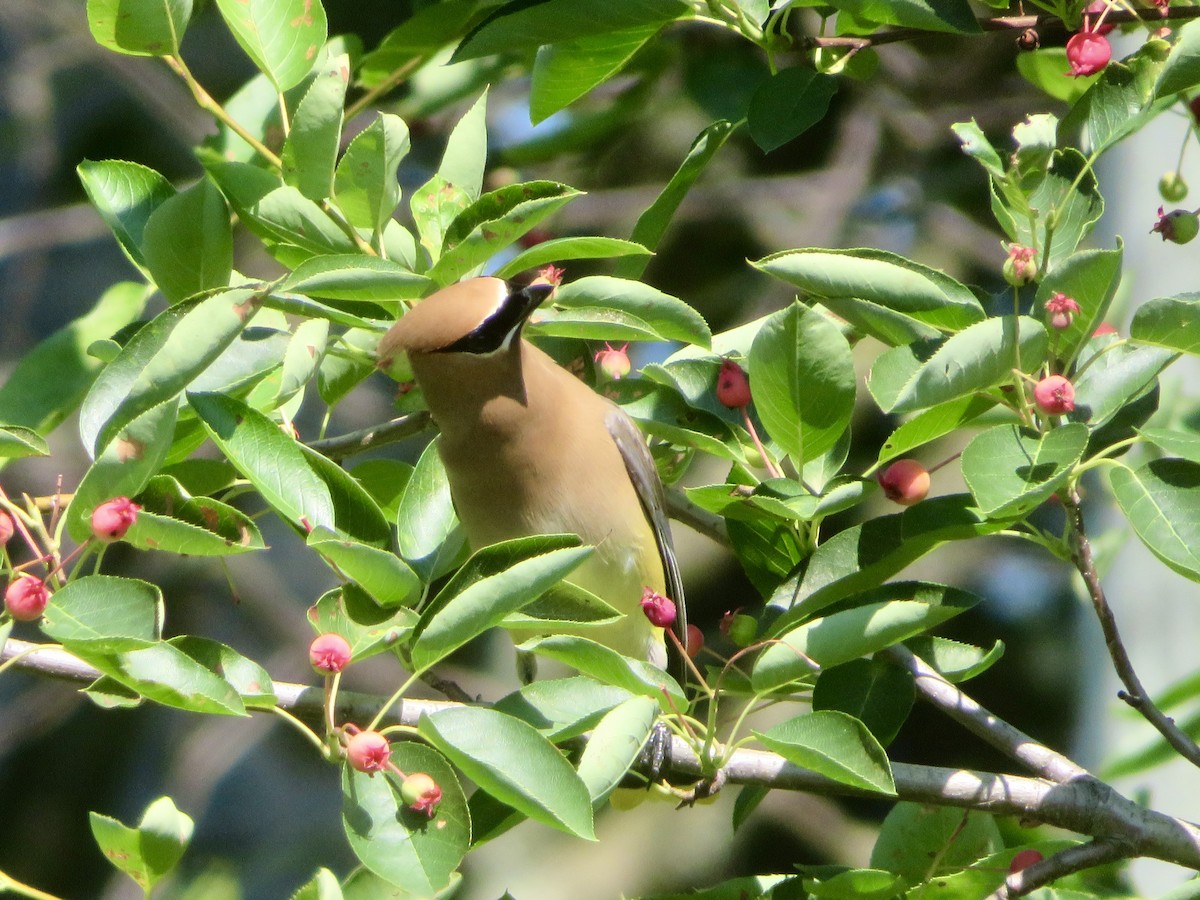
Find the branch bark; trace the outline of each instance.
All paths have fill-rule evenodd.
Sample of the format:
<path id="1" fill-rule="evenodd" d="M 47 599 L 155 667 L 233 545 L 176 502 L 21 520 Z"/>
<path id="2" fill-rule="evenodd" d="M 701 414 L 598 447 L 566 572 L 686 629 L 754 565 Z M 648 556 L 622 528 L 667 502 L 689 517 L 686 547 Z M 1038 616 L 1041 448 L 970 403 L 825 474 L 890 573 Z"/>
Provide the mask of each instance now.
<path id="1" fill-rule="evenodd" d="M 1121 848 L 1120 856 L 1147 856 L 1191 868 L 1200 868 L 1200 826 L 1140 806 L 1085 772 L 1060 783 L 1047 779 L 959 769 L 892 763 L 897 799 L 963 808 L 1043 822 L 1097 838 L 1103 845 Z M 880 798 L 879 794 L 846 786 L 763 750 L 741 749 L 733 752 L 723 774 L 730 783 L 821 794 Z M 0 663 L 21 656 L 14 665 L 27 671 L 84 685 L 100 677 L 100 672 L 64 650 L 10 639 L 0 651 Z M 274 682 L 279 707 L 316 726 L 322 722 L 324 697 L 320 687 Z M 666 775 L 679 782 L 712 777 L 686 740 L 674 736 Z M 338 721 L 368 722 L 383 701 L 378 696 L 340 691 L 336 713 Z M 456 702 L 404 699 L 387 714 L 386 724 L 416 725 L 422 716 L 461 705 Z M 969 710 L 968 698 L 959 691 L 959 706 Z"/>

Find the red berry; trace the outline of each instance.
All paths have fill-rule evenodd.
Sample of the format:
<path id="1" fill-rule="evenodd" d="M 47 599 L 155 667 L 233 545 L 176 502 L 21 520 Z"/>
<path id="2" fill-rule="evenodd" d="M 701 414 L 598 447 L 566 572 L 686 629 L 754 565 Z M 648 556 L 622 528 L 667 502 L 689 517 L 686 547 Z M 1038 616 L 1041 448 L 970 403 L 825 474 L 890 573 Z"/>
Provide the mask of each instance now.
<path id="1" fill-rule="evenodd" d="M 406 777 L 400 787 L 401 798 L 407 807 L 432 819 L 442 799 L 442 792 L 440 787 L 432 777 L 425 773 L 414 773 Z"/>
<path id="2" fill-rule="evenodd" d="M 879 483 L 887 498 L 903 506 L 912 506 L 924 499 L 928 493 L 931 481 L 930 474 L 922 464 L 913 459 L 901 459 L 889 465 L 879 476 Z"/>
<path id="3" fill-rule="evenodd" d="M 0 546 L 6 544 L 12 537 L 15 531 L 15 527 L 12 519 L 7 512 L 0 510 Z"/>
<path id="4" fill-rule="evenodd" d="M 652 588 L 647 586 L 644 590 L 641 602 L 642 608 L 648 620 L 656 627 L 666 628 L 673 624 L 677 615 L 675 603 L 669 598 L 659 593 Z"/>
<path id="5" fill-rule="evenodd" d="M 350 643 L 340 634 L 330 632 L 320 635 L 311 642 L 309 649 L 309 657 L 311 665 L 320 674 L 334 674 L 342 671 L 350 663 L 352 653 Z"/>
<path id="6" fill-rule="evenodd" d="M 358 771 L 373 774 L 384 770 L 390 758 L 390 745 L 386 737 L 376 731 L 361 731 L 350 737 L 346 749 L 348 761 L 351 767 Z"/>
<path id="7" fill-rule="evenodd" d="M 1008 872 L 1013 874 L 1043 860 L 1045 855 L 1034 849 L 1026 849 L 1017 853 L 1010 862 Z"/>
<path id="8" fill-rule="evenodd" d="M 106 544 L 122 539 L 135 522 L 140 506 L 126 497 L 117 497 L 100 504 L 94 510 L 91 517 L 91 527 L 94 537 Z"/>
<path id="9" fill-rule="evenodd" d="M 688 624 L 686 631 L 686 636 L 685 647 L 688 657 L 694 659 L 704 647 L 704 634 L 696 625 Z"/>
<path id="10" fill-rule="evenodd" d="M 518 240 L 520 246 L 527 249 L 550 240 L 553 236 L 548 230 L 540 228 L 534 228 L 522 235 Z"/>
<path id="11" fill-rule="evenodd" d="M 1041 412 L 1046 415 L 1060 415 L 1073 411 L 1075 407 L 1075 391 L 1071 382 L 1061 375 L 1051 375 L 1038 382 L 1034 389 L 1034 397 L 1036 404 Z"/>
<path id="12" fill-rule="evenodd" d="M 1106 67 L 1111 59 L 1111 47 L 1107 39 L 1097 32 L 1082 31 L 1073 35 L 1066 44 L 1066 56 L 1072 70 L 1066 74 L 1076 77 L 1089 76 L 1098 73 Z"/>
<path id="13" fill-rule="evenodd" d="M 601 372 L 609 379 L 618 380 L 631 372 L 632 368 L 630 360 L 627 353 L 628 343 L 619 348 L 614 348 L 606 341 L 605 349 L 597 352 L 594 356 L 594 360 Z"/>
<path id="14" fill-rule="evenodd" d="M 1101 322 L 1096 328 L 1093 333 L 1092 337 L 1098 337 L 1111 334 L 1117 334 L 1118 332 L 1114 326 L 1106 322 Z"/>
<path id="15" fill-rule="evenodd" d="M 21 621 L 34 621 L 41 617 L 49 601 L 50 596 L 43 581 L 33 576 L 21 575 L 9 584 L 5 593 L 5 606 L 14 619 Z"/>
<path id="16" fill-rule="evenodd" d="M 751 401 L 751 395 L 748 377 L 740 365 L 731 359 L 723 359 L 719 370 L 716 388 L 717 400 L 729 409 L 745 408 Z"/>
<path id="17" fill-rule="evenodd" d="M 1055 330 L 1063 330 L 1070 327 L 1074 315 L 1080 313 L 1080 306 L 1074 299 L 1061 292 L 1055 292 L 1045 304 L 1045 308 L 1049 314 L 1049 323 Z"/>

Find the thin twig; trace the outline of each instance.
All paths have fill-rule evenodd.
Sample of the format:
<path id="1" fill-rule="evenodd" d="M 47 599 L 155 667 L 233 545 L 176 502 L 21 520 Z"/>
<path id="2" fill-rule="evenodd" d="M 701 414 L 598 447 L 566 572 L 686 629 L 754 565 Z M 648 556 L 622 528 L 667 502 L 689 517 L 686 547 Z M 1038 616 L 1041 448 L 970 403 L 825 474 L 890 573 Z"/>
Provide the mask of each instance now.
<path id="1" fill-rule="evenodd" d="M 672 487 L 665 490 L 667 512 L 670 517 L 685 524 L 700 533 L 723 545 L 728 546 L 730 541 L 727 528 L 723 518 L 699 507 L 687 498 L 681 489 Z"/>
<path id="2" fill-rule="evenodd" d="M 309 442 L 308 447 L 333 460 L 339 460 L 372 449 L 396 443 L 427 430 L 432 427 L 432 419 L 427 412 L 422 411 L 396 418 L 384 423 L 330 438 Z"/>
<path id="3" fill-rule="evenodd" d="M 1134 854 L 1129 846 L 1114 840 L 1098 839 L 1090 842 L 1066 848 L 1018 872 L 1009 875 L 1004 884 L 989 896 L 988 900 L 1007 900 L 1023 896 L 1064 876 L 1126 858 Z"/>
<path id="4" fill-rule="evenodd" d="M 1063 504 L 1067 517 L 1070 541 L 1075 564 L 1083 579 L 1104 635 L 1107 648 L 1115 670 L 1126 690 L 1118 692 L 1118 696 L 1146 719 L 1178 753 L 1195 766 L 1200 767 L 1200 746 L 1177 726 L 1172 718 L 1167 716 L 1153 703 L 1137 675 L 1127 651 L 1121 639 L 1114 614 L 1108 602 L 1096 568 L 1093 552 L 1086 532 L 1078 488 L 1072 487 L 1066 494 Z"/>

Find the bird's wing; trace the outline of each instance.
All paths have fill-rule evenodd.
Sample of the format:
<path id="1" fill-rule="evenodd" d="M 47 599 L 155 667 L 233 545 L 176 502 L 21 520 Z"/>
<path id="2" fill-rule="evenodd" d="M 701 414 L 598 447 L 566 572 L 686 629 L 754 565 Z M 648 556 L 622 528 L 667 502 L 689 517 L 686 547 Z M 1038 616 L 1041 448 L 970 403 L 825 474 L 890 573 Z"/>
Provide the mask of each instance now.
<path id="1" fill-rule="evenodd" d="M 687 622 L 684 589 L 673 544 L 662 485 L 655 463 L 641 432 L 633 421 L 623 410 L 614 406 L 605 419 L 606 427 L 617 446 L 653 531 L 663 566 L 667 592 L 676 605 L 677 613 L 674 629 L 686 646 Z"/>

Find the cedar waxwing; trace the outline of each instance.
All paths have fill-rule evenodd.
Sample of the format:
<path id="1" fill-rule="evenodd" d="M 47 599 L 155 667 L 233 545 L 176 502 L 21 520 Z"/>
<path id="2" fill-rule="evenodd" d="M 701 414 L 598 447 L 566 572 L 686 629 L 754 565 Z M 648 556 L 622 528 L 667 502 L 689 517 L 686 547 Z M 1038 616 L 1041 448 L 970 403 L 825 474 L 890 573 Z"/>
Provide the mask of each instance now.
<path id="1" fill-rule="evenodd" d="M 500 541 L 538 534 L 575 533 L 596 550 L 567 580 L 597 595 L 625 615 L 618 622 L 579 632 L 628 656 L 648 660 L 665 669 L 667 658 L 662 629 L 651 626 L 639 605 L 646 586 L 675 600 L 677 634 L 686 634 L 683 593 L 657 471 L 641 432 L 624 411 L 586 385 L 521 336 L 523 324 L 554 288 L 541 282 L 513 291 L 498 277 L 478 277 L 447 287 L 416 304 L 382 339 L 377 353 L 382 366 L 404 351 L 441 434 L 439 449 L 448 477 L 453 502 L 472 550 Z"/>

